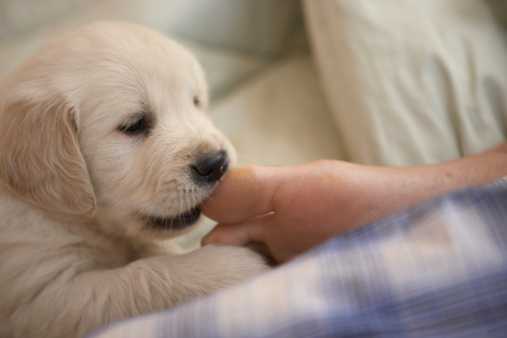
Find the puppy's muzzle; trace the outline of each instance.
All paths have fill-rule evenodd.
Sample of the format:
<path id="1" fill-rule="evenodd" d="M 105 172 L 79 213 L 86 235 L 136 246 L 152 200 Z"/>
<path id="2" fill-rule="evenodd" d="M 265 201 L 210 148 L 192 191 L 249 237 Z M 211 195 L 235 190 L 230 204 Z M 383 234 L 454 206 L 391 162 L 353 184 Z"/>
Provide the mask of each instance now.
<path id="1" fill-rule="evenodd" d="M 228 168 L 228 157 L 225 151 L 221 150 L 214 153 L 204 155 L 197 160 L 195 164 L 191 166 L 192 179 L 199 184 L 214 184 L 224 175 Z"/>

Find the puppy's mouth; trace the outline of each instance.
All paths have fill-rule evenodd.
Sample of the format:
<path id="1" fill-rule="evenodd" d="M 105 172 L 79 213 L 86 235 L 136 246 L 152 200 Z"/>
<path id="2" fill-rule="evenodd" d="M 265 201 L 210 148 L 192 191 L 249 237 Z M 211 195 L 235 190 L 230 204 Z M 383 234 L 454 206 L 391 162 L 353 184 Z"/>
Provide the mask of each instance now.
<path id="1" fill-rule="evenodd" d="M 147 216 L 147 229 L 168 230 L 181 230 L 190 226 L 196 223 L 201 215 L 201 211 L 197 206 L 189 211 L 181 214 L 177 216 L 169 217 L 165 217 Z"/>

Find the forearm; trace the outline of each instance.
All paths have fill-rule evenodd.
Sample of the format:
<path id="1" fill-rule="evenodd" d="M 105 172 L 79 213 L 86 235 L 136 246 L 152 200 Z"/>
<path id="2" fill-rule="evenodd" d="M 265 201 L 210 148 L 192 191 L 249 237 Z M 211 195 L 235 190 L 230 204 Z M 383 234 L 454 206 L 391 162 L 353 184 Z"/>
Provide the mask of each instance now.
<path id="1" fill-rule="evenodd" d="M 497 180 L 507 175 L 507 141 L 499 146 L 486 152 L 476 155 L 464 157 L 459 159 L 434 166 L 435 171 L 439 172 L 442 178 L 440 183 L 444 184 L 446 189 L 452 191 L 472 186 L 484 185 Z"/>
<path id="2" fill-rule="evenodd" d="M 407 174 L 416 175 L 420 174 L 423 180 L 420 190 L 420 199 L 424 200 L 440 196 L 451 192 L 469 187 L 487 184 L 497 180 L 507 175 L 507 143 L 505 143 L 496 148 L 486 152 L 435 165 L 411 168 L 407 168 Z"/>
<path id="3" fill-rule="evenodd" d="M 406 168 L 374 168 L 379 172 L 375 176 L 378 182 L 367 182 L 368 187 L 372 189 L 365 201 L 367 205 L 362 206 L 367 213 L 362 217 L 358 217 L 354 225 L 373 221 L 436 197 L 469 187 L 487 184 L 497 180 L 507 175 L 507 142 L 498 147 L 483 153 L 435 165 L 410 167 Z"/>

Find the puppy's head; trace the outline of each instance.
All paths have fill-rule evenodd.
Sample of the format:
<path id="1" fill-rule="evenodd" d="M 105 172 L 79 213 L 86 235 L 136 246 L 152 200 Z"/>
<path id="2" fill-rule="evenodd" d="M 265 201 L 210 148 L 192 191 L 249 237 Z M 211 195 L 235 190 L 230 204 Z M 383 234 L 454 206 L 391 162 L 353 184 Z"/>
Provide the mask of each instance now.
<path id="1" fill-rule="evenodd" d="M 161 236 L 179 232 L 199 219 L 198 204 L 208 196 L 228 167 L 235 163 L 235 152 L 231 145 L 213 125 L 206 113 L 208 100 L 203 71 L 193 56 L 178 44 L 160 34 L 139 25 L 120 23 L 97 23 L 85 27 L 49 44 L 20 68 L 3 79 L 0 85 L 0 112 L 4 120 L 0 128 L 0 180 L 14 191 L 32 203 L 48 209 L 92 216 L 108 231 L 130 235 L 143 234 Z"/>

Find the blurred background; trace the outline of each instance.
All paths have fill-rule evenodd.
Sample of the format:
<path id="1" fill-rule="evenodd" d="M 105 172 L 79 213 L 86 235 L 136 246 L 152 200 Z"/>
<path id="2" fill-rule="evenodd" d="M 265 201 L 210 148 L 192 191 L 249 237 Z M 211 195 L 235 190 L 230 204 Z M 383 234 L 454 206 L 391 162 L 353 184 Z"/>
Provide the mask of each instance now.
<path id="1" fill-rule="evenodd" d="M 0 74 L 22 62 L 38 49 L 45 41 L 88 22 L 101 19 L 133 21 L 149 26 L 177 40 L 190 49 L 198 58 L 206 71 L 212 101 L 210 113 L 217 124 L 231 139 L 237 148 L 240 164 L 256 164 L 277 165 L 299 163 L 320 158 L 341 158 L 338 136 L 321 90 L 315 69 L 310 58 L 300 1 L 289 0 L 59 0 L 0 0 Z"/>
<path id="2" fill-rule="evenodd" d="M 120 20 L 136 22 L 149 26 L 177 40 L 194 52 L 206 71 L 211 93 L 211 117 L 237 148 L 240 164 L 284 165 L 301 163 L 323 158 L 338 159 L 373 165 L 403 166 L 436 163 L 486 150 L 507 138 L 507 36 L 505 26 L 507 15 L 507 0 L 161 0 L 0 0 L 0 76 L 24 61 L 46 41 L 89 22 L 97 20 Z"/>

